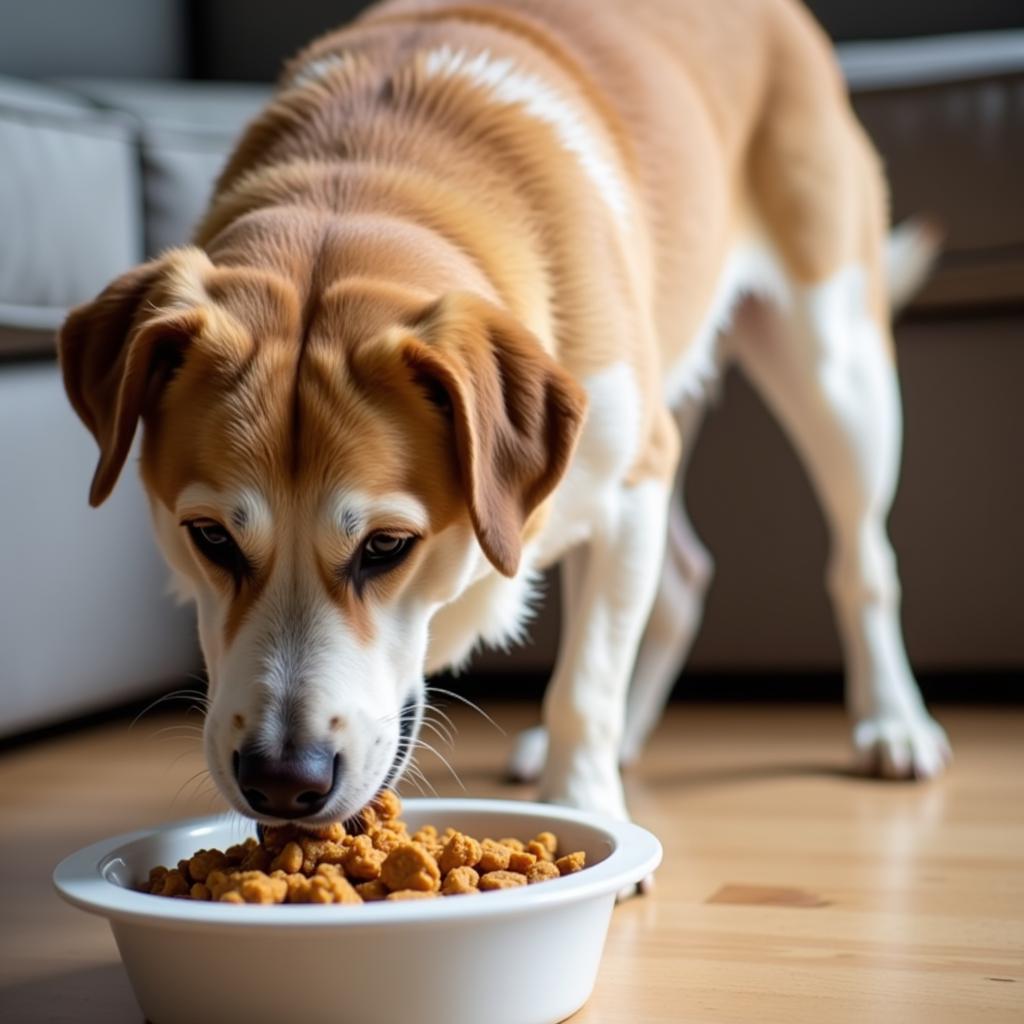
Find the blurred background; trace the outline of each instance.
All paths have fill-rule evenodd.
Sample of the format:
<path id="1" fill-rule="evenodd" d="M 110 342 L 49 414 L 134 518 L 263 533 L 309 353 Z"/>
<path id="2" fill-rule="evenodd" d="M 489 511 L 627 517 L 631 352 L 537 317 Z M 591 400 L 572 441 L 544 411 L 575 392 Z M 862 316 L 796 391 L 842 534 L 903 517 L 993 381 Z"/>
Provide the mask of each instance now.
<path id="1" fill-rule="evenodd" d="M 66 405 L 55 362 L 54 334 L 68 307 L 90 298 L 118 272 L 186 239 L 243 124 L 265 103 L 282 60 L 319 33 L 353 16 L 364 4 L 315 0 L 0 0 L 0 739 L 151 698 L 202 672 L 192 611 L 173 606 L 150 534 L 144 496 L 130 471 L 101 511 L 90 510 L 85 499 L 95 460 L 94 443 Z M 890 526 L 902 569 L 907 644 L 927 697 L 942 700 L 1020 701 L 1024 664 L 1024 258 L 1024 5 L 1018 0 L 900 0 L 817 0 L 810 5 L 836 41 L 857 109 L 889 168 L 895 216 L 926 210 L 944 223 L 949 241 L 938 272 L 899 325 L 897 339 L 905 402 L 905 467 Z M 782 436 L 742 380 L 730 374 L 703 427 L 688 478 L 689 510 L 717 565 L 702 631 L 676 699 L 840 700 L 839 648 L 822 586 L 826 533 L 804 475 Z M 537 696 L 544 685 L 557 633 L 556 585 L 552 582 L 529 644 L 509 655 L 483 653 L 453 685 L 471 695 Z"/>

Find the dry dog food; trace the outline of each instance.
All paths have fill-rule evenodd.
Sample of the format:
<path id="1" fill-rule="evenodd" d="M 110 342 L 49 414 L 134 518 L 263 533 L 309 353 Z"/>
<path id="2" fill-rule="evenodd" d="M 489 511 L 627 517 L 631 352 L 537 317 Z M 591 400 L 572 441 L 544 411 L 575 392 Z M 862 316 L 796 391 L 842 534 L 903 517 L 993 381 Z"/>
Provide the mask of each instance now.
<path id="1" fill-rule="evenodd" d="M 395 793 L 385 790 L 359 814 L 356 834 L 348 834 L 343 826 L 335 823 L 314 833 L 294 826 L 265 828 L 262 843 L 253 838 L 224 850 L 201 850 L 172 868 L 154 867 L 140 891 L 162 896 L 234 903 L 352 903 L 405 900 L 471 894 L 538 883 L 581 870 L 585 864 L 584 852 L 559 853 L 557 837 L 546 831 L 527 841 L 516 838 L 478 839 L 448 828 L 441 832 L 431 824 L 411 834 L 401 818 L 401 802 Z"/>

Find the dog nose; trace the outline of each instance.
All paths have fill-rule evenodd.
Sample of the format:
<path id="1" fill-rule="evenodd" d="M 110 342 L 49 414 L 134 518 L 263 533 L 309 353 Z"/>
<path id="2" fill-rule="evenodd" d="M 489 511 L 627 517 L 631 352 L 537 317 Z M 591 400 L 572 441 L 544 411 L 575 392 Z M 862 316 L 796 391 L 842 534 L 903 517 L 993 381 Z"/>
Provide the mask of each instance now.
<path id="1" fill-rule="evenodd" d="M 245 799 L 256 813 L 279 818 L 292 819 L 315 814 L 323 809 L 337 784 L 342 758 L 326 745 L 314 745 L 302 748 L 286 748 L 281 758 L 269 757 L 249 747 L 235 752 L 234 761 L 236 779 Z"/>

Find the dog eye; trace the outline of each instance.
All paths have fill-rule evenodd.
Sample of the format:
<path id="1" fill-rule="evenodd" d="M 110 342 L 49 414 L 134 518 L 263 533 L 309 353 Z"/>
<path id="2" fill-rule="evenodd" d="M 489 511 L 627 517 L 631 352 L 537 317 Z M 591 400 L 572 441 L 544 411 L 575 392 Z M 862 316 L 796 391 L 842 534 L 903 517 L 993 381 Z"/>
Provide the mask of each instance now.
<path id="1" fill-rule="evenodd" d="M 212 520 L 194 520 L 184 524 L 193 543 L 201 555 L 213 564 L 230 572 L 238 578 L 247 571 L 248 565 L 244 556 L 231 536 L 224 527 Z"/>
<path id="2" fill-rule="evenodd" d="M 201 539 L 204 545 L 216 546 L 231 543 L 231 539 L 227 533 L 222 527 L 212 523 L 208 525 L 193 524 Z"/>
<path id="3" fill-rule="evenodd" d="M 412 537 L 380 532 L 370 536 L 364 544 L 363 553 L 363 561 L 369 565 L 381 565 L 395 561 L 407 551 L 413 539 Z"/>

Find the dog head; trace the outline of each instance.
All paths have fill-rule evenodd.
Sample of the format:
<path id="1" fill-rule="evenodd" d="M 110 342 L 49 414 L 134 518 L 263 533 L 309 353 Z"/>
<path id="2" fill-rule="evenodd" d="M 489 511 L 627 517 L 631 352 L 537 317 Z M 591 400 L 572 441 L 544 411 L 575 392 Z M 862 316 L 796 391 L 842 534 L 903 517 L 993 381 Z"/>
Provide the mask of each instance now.
<path id="1" fill-rule="evenodd" d="M 349 816 L 400 775 L 409 757 L 424 707 L 423 672 L 431 615 L 489 570 L 516 574 L 525 524 L 557 483 L 571 455 L 584 410 L 583 394 L 524 328 L 494 304 L 469 294 L 426 295 L 413 289 L 360 278 L 336 281 L 302 296 L 288 278 L 260 268 L 214 266 L 202 251 L 188 247 L 131 271 L 69 317 L 59 338 L 61 362 L 69 399 L 100 447 L 89 501 L 96 506 L 111 492 L 142 420 L 141 472 L 164 556 L 195 601 L 212 698 L 203 736 L 211 774 L 234 808 L 267 822 L 293 818 L 313 823 Z"/>

